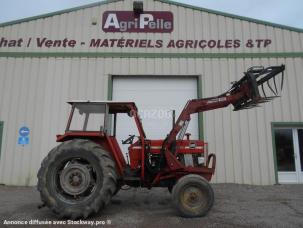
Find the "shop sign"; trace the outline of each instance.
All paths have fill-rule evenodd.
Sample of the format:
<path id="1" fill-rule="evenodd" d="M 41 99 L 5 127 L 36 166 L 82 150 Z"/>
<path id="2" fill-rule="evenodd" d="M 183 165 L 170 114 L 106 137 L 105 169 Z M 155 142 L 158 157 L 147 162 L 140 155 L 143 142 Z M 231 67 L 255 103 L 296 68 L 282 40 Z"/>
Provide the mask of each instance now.
<path id="1" fill-rule="evenodd" d="M 173 13 L 168 11 L 146 11 L 141 14 L 136 14 L 132 11 L 107 11 L 103 13 L 102 24 L 102 28 L 104 32 L 117 32 L 140 33 L 172 33 L 174 24 L 173 19 Z"/>

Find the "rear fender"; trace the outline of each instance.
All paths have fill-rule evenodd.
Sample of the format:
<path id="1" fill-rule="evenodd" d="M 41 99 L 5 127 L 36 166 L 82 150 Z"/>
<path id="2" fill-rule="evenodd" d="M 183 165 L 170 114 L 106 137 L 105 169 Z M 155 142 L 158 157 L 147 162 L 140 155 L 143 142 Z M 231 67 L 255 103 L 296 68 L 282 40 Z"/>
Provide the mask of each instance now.
<path id="1" fill-rule="evenodd" d="M 62 142 L 74 139 L 87 139 L 92 141 L 100 145 L 107 151 L 111 154 L 113 159 L 115 162 L 119 175 L 122 176 L 125 168 L 126 164 L 124 157 L 118 144 L 115 137 L 111 136 L 108 136 L 102 132 L 84 132 L 79 131 L 75 132 L 66 132 L 65 134 L 61 135 L 57 135 L 57 142 Z"/>

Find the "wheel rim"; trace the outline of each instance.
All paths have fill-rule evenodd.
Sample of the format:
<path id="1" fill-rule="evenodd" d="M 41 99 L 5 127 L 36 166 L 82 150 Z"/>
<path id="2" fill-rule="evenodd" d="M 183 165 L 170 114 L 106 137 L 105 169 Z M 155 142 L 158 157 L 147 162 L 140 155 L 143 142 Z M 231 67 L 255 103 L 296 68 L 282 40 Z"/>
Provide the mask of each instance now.
<path id="1" fill-rule="evenodd" d="M 198 213 L 202 208 L 206 207 L 207 203 L 207 197 L 205 193 L 200 187 L 196 186 L 188 186 L 184 188 L 182 193 L 181 196 L 181 202 L 184 207 L 188 210 Z"/>
<path id="2" fill-rule="evenodd" d="M 88 161 L 82 158 L 73 158 L 68 160 L 63 161 L 58 167 L 57 172 L 55 179 L 55 185 L 58 193 L 63 200 L 72 202 L 76 201 L 80 201 L 86 198 L 90 197 L 97 187 L 98 177 L 97 173 L 92 164 Z"/>
<path id="3" fill-rule="evenodd" d="M 67 193 L 71 195 L 77 195 L 81 194 L 87 190 L 89 186 L 91 181 L 91 177 L 89 169 L 87 166 L 79 163 L 74 163 L 76 164 L 71 164 L 69 165 L 61 172 L 60 177 L 60 183 L 63 190 Z"/>

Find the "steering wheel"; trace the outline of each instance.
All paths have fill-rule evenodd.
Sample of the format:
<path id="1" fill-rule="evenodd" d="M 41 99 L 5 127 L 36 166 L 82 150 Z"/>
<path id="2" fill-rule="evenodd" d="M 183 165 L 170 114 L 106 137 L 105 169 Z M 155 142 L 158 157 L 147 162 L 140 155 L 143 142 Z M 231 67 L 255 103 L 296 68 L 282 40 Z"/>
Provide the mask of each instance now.
<path id="1" fill-rule="evenodd" d="M 129 137 L 127 139 L 123 140 L 122 139 L 122 144 L 132 144 L 135 137 L 135 135 L 129 135 Z"/>

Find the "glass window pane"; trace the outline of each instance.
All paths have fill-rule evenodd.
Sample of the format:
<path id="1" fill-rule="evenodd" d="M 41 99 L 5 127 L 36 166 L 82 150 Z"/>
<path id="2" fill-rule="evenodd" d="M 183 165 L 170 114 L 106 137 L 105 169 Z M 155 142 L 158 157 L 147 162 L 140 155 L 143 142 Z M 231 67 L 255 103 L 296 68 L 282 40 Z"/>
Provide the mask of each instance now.
<path id="1" fill-rule="evenodd" d="M 303 171 L 303 129 L 298 129 L 298 133 L 299 149 L 300 157 L 301 167 L 301 171 Z"/>
<path id="2" fill-rule="evenodd" d="M 75 109 L 71 123 L 69 130 L 72 131 L 104 131 L 105 125 L 104 127 L 105 115 L 106 108 L 105 104 L 84 103 L 80 103 L 75 105 Z"/>
<path id="3" fill-rule="evenodd" d="M 275 139 L 276 147 L 277 159 L 278 171 L 295 171 L 294 152 L 293 144 L 292 129 L 275 129 Z"/>

